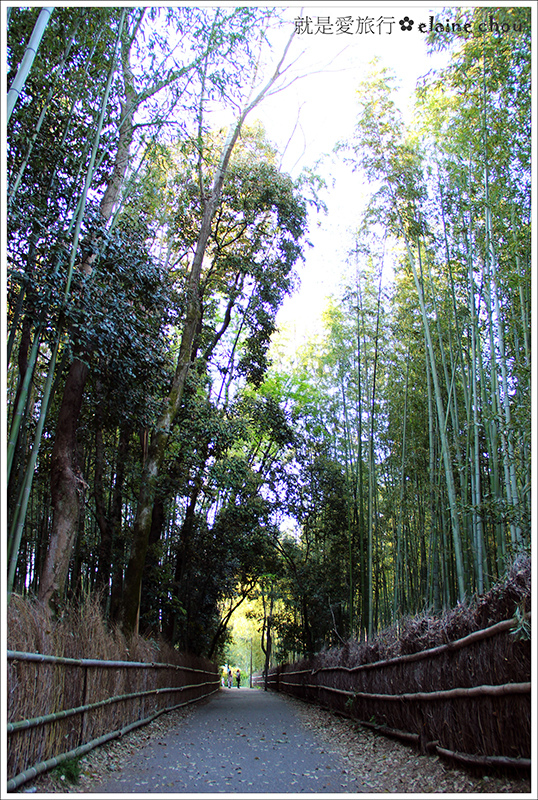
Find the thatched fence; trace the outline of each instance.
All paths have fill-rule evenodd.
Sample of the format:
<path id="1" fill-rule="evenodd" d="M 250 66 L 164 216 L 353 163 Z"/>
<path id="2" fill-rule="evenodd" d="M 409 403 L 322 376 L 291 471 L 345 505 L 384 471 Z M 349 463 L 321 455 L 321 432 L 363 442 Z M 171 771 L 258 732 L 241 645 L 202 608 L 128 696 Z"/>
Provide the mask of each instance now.
<path id="1" fill-rule="evenodd" d="M 419 746 L 422 752 L 434 752 L 471 766 L 530 768 L 531 734 L 531 662 L 530 641 L 527 637 L 530 624 L 530 613 L 521 618 L 506 620 L 452 641 L 420 651 L 355 665 L 328 664 L 322 655 L 294 664 L 284 664 L 268 672 L 268 687 L 323 706 L 353 719 L 373 729 Z M 349 654 L 340 654 L 341 661 L 349 661 Z M 524 626 L 525 638 L 517 637 Z"/>
<path id="2" fill-rule="evenodd" d="M 178 655 L 177 664 L 68 658 L 9 650 L 7 654 L 8 708 L 7 789 L 12 792 L 27 781 L 69 759 L 80 757 L 95 747 L 152 721 L 161 714 L 200 700 L 219 690 L 220 682 L 217 666 L 202 658 Z"/>

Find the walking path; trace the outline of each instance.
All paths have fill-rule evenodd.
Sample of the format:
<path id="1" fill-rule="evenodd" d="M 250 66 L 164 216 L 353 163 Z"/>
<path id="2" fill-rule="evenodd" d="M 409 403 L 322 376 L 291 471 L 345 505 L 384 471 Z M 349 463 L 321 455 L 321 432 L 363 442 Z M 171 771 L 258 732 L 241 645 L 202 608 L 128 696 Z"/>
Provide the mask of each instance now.
<path id="1" fill-rule="evenodd" d="M 258 689 L 227 689 L 222 689 L 207 702 L 197 707 L 195 713 L 177 729 L 155 739 L 129 760 L 122 771 L 94 789 L 100 793 L 168 793 L 179 794 L 206 793 L 257 793 L 274 795 L 281 793 L 354 793 L 367 791 L 347 769 L 346 764 L 336 752 L 329 751 L 315 735 L 304 727 L 292 704 L 276 694 Z"/>

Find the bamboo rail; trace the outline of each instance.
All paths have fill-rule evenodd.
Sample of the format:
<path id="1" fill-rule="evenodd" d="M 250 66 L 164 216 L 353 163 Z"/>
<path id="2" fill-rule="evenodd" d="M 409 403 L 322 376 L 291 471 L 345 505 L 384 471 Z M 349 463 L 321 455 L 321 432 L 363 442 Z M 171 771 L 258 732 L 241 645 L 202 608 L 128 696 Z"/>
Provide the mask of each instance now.
<path id="1" fill-rule="evenodd" d="M 107 742 L 120 737 L 137 728 L 150 723 L 160 715 L 197 702 L 210 696 L 219 690 L 220 681 L 216 670 L 158 662 L 110 661 L 95 659 L 79 659 L 9 650 L 6 654 L 9 662 L 14 666 L 18 662 L 30 662 L 36 664 L 48 664 L 60 667 L 76 667 L 84 670 L 84 676 L 82 693 L 84 702 L 87 698 L 87 683 L 88 669 L 115 669 L 119 671 L 133 668 L 145 670 L 171 670 L 176 673 L 211 676 L 209 680 L 148 689 L 116 695 L 91 703 L 85 702 L 80 705 L 35 717 L 7 723 L 7 734 L 12 735 L 33 729 L 78 715 L 82 716 L 79 746 L 62 753 L 56 754 L 31 766 L 8 780 L 7 787 L 8 791 L 13 791 L 26 782 L 70 759 L 77 758 Z M 84 734 L 86 730 L 86 713 L 117 703 L 158 696 L 189 691 L 203 691 L 195 697 L 157 710 L 142 719 L 136 720 L 116 730 L 106 732 L 88 742 L 84 742 Z"/>
<path id="2" fill-rule="evenodd" d="M 454 641 L 414 653 L 397 656 L 355 666 L 322 666 L 288 670 L 286 664 L 274 669 L 267 676 L 269 688 L 295 695 L 304 701 L 320 705 L 335 714 L 351 719 L 357 724 L 420 747 L 422 752 L 430 751 L 463 764 L 481 767 L 507 767 L 526 770 L 530 769 L 531 763 L 529 758 L 500 755 L 485 755 L 457 752 L 451 743 L 443 747 L 439 741 L 427 741 L 427 733 L 421 712 L 409 718 L 405 708 L 413 709 L 416 704 L 426 704 L 434 702 L 446 702 L 449 709 L 451 701 L 524 696 L 531 694 L 531 682 L 526 680 L 491 684 L 487 682 L 474 686 L 458 686 L 445 689 L 435 687 L 430 691 L 385 692 L 375 691 L 363 691 L 366 687 L 361 680 L 357 689 L 341 688 L 321 682 L 312 682 L 313 676 L 335 674 L 351 676 L 373 670 L 380 670 L 398 665 L 433 659 L 443 654 L 448 655 L 479 642 L 507 632 L 519 624 L 520 620 L 512 618 L 467 635 Z M 418 724 L 420 733 L 401 730 L 389 726 L 392 713 L 387 711 L 390 706 L 379 706 L 382 717 L 388 715 L 386 724 L 375 724 L 355 717 L 352 712 L 355 700 L 394 704 L 395 714 L 394 719 L 414 727 Z M 367 717 L 377 709 L 375 705 L 361 706 L 363 716 Z M 348 711 L 340 710 L 338 697 L 345 698 Z M 531 613 L 526 613 L 523 618 L 530 621 Z M 328 700 L 331 694 L 336 696 L 334 702 Z M 392 679 L 387 687 L 392 689 Z M 322 700 L 325 692 L 326 702 Z M 435 731 L 435 724 L 430 731 Z M 498 719 L 496 725 L 502 724 Z M 435 734 L 429 738 L 436 739 Z"/>
<path id="3" fill-rule="evenodd" d="M 70 759 L 81 757 L 97 747 L 107 742 L 120 737 L 138 728 L 150 723 L 162 714 L 196 702 L 204 698 L 196 698 L 161 710 L 146 718 L 130 724 L 121 729 L 108 733 L 72 750 L 37 764 L 11 779 L 7 783 L 7 791 L 11 792 L 30 780 Z M 202 697 L 207 697 L 219 690 L 215 689 Z"/>
<path id="4" fill-rule="evenodd" d="M 214 682 L 205 682 L 198 684 L 193 684 L 177 687 L 167 687 L 120 695 L 115 696 L 98 702 L 72 708 L 30 719 L 7 723 L 7 734 L 27 729 L 58 720 L 63 719 L 121 701 L 125 701 L 141 697 L 183 691 L 197 688 L 201 686 L 213 685 Z"/>
<path id="5" fill-rule="evenodd" d="M 116 667 L 127 668 L 133 667 L 138 668 L 148 668 L 155 669 L 162 668 L 180 671 L 200 672 L 208 674 L 215 674 L 208 670 L 178 665 L 159 662 L 143 662 L 90 659 L 78 659 L 54 656 L 42 654 L 8 650 L 6 653 L 8 660 L 29 661 L 40 663 L 53 663 L 61 665 L 104 668 L 105 667 L 118 668 Z"/>
<path id="6" fill-rule="evenodd" d="M 458 761 L 463 764 L 471 766 L 506 767 L 521 769 L 530 770 L 532 763 L 531 759 L 521 758 L 512 758 L 504 756 L 478 756 L 445 749 L 435 744 L 435 749 L 438 755 Z"/>
<path id="7" fill-rule="evenodd" d="M 344 690 L 321 684 L 294 683 L 280 679 L 280 684 L 289 686 L 328 691 L 353 698 L 371 699 L 382 701 L 388 700 L 409 701 L 421 701 L 444 700 L 465 697 L 488 696 L 497 696 L 511 694 L 525 694 L 531 692 L 531 682 L 499 685 L 485 685 L 467 688 L 459 688 L 430 692 L 405 693 L 401 694 L 374 693 Z"/>
<path id="8" fill-rule="evenodd" d="M 482 630 L 474 632 L 458 640 L 414 653 L 394 657 L 352 667 L 334 666 L 321 667 L 313 670 L 307 669 L 303 670 L 287 671 L 285 675 L 302 674 L 309 673 L 313 675 L 322 672 L 338 671 L 352 673 L 389 666 L 432 658 L 443 653 L 455 651 L 473 644 L 478 641 L 503 633 L 516 625 L 518 621 L 513 618 L 501 622 Z M 528 612 L 523 618 L 530 620 L 532 612 Z"/>
<path id="9" fill-rule="evenodd" d="M 512 758 L 504 756 L 478 756 L 442 748 L 437 742 L 427 742 L 425 746 L 425 750 L 449 759 L 454 760 L 468 766 L 479 766 L 506 767 L 529 770 L 531 766 L 531 759 L 521 758 Z M 360 720 L 357 724 L 389 737 L 395 738 L 416 746 L 420 746 L 420 738 L 419 734 L 410 733 Z M 349 715 L 344 715 L 349 719 Z"/>

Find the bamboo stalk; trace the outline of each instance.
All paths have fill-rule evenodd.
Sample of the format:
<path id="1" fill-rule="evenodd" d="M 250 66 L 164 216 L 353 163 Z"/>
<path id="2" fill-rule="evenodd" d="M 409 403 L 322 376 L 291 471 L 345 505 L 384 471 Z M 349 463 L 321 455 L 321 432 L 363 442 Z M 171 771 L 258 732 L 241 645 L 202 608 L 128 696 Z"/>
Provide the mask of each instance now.
<path id="1" fill-rule="evenodd" d="M 26 510 L 41 442 L 42 433 L 48 409 L 56 360 L 62 336 L 61 328 L 57 334 L 49 366 L 34 443 L 25 475 L 24 483 L 19 496 L 17 511 L 14 517 L 9 539 L 11 545 L 8 578 L 8 602 L 11 595 L 19 548 L 26 517 Z M 105 114 L 115 69 L 115 55 L 108 77 L 101 104 L 96 134 L 94 140 L 83 192 L 79 201 L 74 229 L 72 248 L 63 300 L 64 304 L 68 301 L 84 211 L 90 186 L 93 179 L 98 146 L 101 137 Z M 126 13 L 124 8 L 118 29 L 115 54 L 117 54 Z M 11 432 L 13 437 L 12 448 L 15 446 L 17 428 Z M 39 343 L 42 331 L 38 330 L 35 341 Z M 31 375 L 28 368 L 28 382 Z M 23 403 L 23 395 L 19 402 Z"/>
<path id="2" fill-rule="evenodd" d="M 498 263 L 496 251 L 490 200 L 488 155 L 489 135 L 488 93 L 486 83 L 486 59 L 485 51 L 482 60 L 482 133 L 485 162 L 483 170 L 484 190 L 485 238 L 487 278 L 492 304 L 490 311 L 490 335 L 494 340 L 496 350 L 498 348 L 501 385 L 497 382 L 497 401 L 499 412 L 502 410 L 504 417 L 503 424 L 498 426 L 502 444 L 503 463 L 505 476 L 505 494 L 508 505 L 513 507 L 519 521 L 519 489 L 517 481 L 510 404 L 510 392 L 508 384 L 507 363 L 504 340 L 505 336 L 503 316 L 501 312 L 499 297 Z M 520 522 L 511 520 L 510 525 L 512 545 L 516 551 L 523 550 L 525 544 Z"/>
<path id="3" fill-rule="evenodd" d="M 36 464 L 46 417 L 54 373 L 54 369 L 61 340 L 61 331 L 56 336 L 54 348 L 52 352 L 41 404 L 40 414 L 34 437 L 34 443 L 26 469 L 24 479 L 19 494 L 11 528 L 8 539 L 8 545 L 9 559 L 7 588 L 8 592 L 8 603 L 12 592 L 20 545 L 26 517 L 26 513 L 35 471 Z"/>
<path id="4" fill-rule="evenodd" d="M 15 78 L 8 93 L 6 104 L 7 123 L 9 121 L 13 110 L 25 83 L 34 61 L 38 49 L 51 15 L 54 10 L 54 6 L 42 9 L 37 20 L 29 42 Z"/>
<path id="5" fill-rule="evenodd" d="M 82 21 L 82 15 L 75 22 L 58 66 L 57 71 L 46 98 L 34 131 L 29 143 L 26 154 L 8 194 L 8 206 L 12 203 L 36 142 L 55 90 L 58 81 L 67 61 L 77 31 Z"/>
<path id="6" fill-rule="evenodd" d="M 393 552 L 394 587 L 393 608 L 393 618 L 397 619 L 399 609 L 400 599 L 402 567 L 402 534 L 404 514 L 405 490 L 405 466 L 406 444 L 407 418 L 408 391 L 409 377 L 409 366 L 410 360 L 409 355 L 410 349 L 408 344 L 407 352 L 403 418 L 403 423 L 401 447 L 400 474 L 400 486 L 399 497 L 398 518 L 395 536 L 396 540 Z"/>

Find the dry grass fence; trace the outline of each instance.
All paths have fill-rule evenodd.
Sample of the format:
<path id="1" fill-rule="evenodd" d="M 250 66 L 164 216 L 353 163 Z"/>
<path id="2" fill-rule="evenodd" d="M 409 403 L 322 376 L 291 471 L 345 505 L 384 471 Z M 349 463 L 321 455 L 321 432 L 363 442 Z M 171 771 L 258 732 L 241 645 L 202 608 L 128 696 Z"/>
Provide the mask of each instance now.
<path id="1" fill-rule="evenodd" d="M 161 643 L 134 636 L 128 646 L 120 632 L 106 630 L 97 601 L 90 600 L 68 610 L 62 619 L 54 623 L 40 604 L 14 596 L 8 611 L 8 652 L 7 669 L 8 691 L 8 791 L 13 791 L 28 780 L 68 759 L 79 757 L 96 746 L 149 722 L 166 711 L 200 700 L 218 690 L 220 683 L 217 666 L 205 659 L 182 654 Z"/>
<path id="2" fill-rule="evenodd" d="M 530 562 L 520 562 L 502 587 L 497 587 L 470 607 L 462 606 L 440 619 L 423 616 L 409 620 L 397 631 L 386 632 L 369 646 L 351 642 L 339 650 L 329 651 L 295 664 L 283 664 L 269 672 L 268 687 L 323 706 L 379 731 L 419 746 L 422 752 L 434 752 L 469 766 L 531 769 L 531 731 Z M 511 607 L 516 617 L 484 625 Z M 449 635 L 455 631 L 460 633 L 459 639 Z"/>

